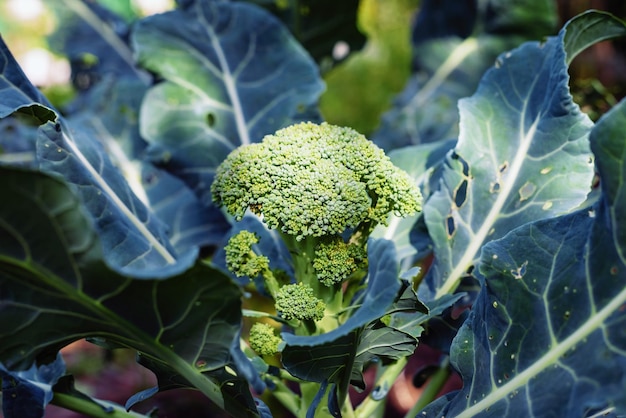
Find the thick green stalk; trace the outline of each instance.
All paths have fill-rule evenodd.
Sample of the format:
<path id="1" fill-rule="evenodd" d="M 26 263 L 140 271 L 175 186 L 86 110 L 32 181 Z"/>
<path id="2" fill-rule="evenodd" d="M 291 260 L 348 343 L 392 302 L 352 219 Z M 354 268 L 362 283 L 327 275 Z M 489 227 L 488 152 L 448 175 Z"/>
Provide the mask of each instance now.
<path id="1" fill-rule="evenodd" d="M 404 416 L 407 418 L 415 417 L 418 413 L 430 403 L 435 400 L 450 376 L 451 372 L 449 365 L 449 358 L 446 357 L 437 371 L 433 374 L 419 399 L 410 411 Z"/>
<path id="2" fill-rule="evenodd" d="M 102 406 L 83 398 L 77 397 L 64 393 L 55 393 L 51 403 L 57 406 L 80 413 L 83 415 L 96 418 L 147 418 L 147 416 L 130 411 L 126 411 L 123 407 L 110 403 L 106 403 L 105 407 L 111 407 L 112 411 L 105 410 Z"/>
<path id="3" fill-rule="evenodd" d="M 385 367 L 384 371 L 376 381 L 375 388 L 390 388 L 404 369 L 408 361 L 408 357 L 404 357 L 395 362 L 395 363 Z M 357 417 L 369 417 L 376 416 L 377 409 L 386 402 L 386 397 L 375 398 L 370 395 L 357 407 L 355 412 Z"/>
<path id="4" fill-rule="evenodd" d="M 300 397 L 288 388 L 288 386 L 279 378 L 272 378 L 273 383 L 277 386 L 272 390 L 272 396 L 276 399 L 293 415 L 298 416 L 300 409 Z"/>

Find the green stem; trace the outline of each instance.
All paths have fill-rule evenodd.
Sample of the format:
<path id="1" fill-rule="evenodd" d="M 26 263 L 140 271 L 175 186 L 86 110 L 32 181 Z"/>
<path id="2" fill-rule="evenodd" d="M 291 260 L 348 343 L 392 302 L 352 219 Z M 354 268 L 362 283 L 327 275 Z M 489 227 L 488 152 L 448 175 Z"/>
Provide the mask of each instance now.
<path id="1" fill-rule="evenodd" d="M 277 378 L 272 379 L 276 386 L 272 391 L 272 395 L 292 414 L 295 416 L 298 416 L 300 409 L 300 400 L 299 396 L 292 391 L 288 387 L 281 379 Z"/>
<path id="2" fill-rule="evenodd" d="M 91 401 L 82 398 L 63 393 L 55 393 L 51 403 L 57 406 L 80 413 L 86 416 L 97 418 L 147 418 L 146 415 L 136 413 L 131 411 L 127 411 L 120 406 L 107 402 L 104 406 L 110 407 L 114 410 L 110 412 L 105 410 L 104 407 L 99 405 L 95 401 Z"/>
<path id="3" fill-rule="evenodd" d="M 433 374 L 419 399 L 410 411 L 405 416 L 405 418 L 415 417 L 420 411 L 433 401 L 434 401 L 441 390 L 447 381 L 451 374 L 451 370 L 449 366 L 449 359 L 447 356 L 442 362 L 438 370 Z"/>
<path id="4" fill-rule="evenodd" d="M 219 386 L 203 374 L 174 353 L 164 349 L 161 355 L 162 361 L 167 364 L 175 370 L 190 383 L 192 386 L 200 391 L 212 401 L 218 405 L 221 409 L 225 408 L 223 395 Z"/>
<path id="5" fill-rule="evenodd" d="M 386 388 L 390 389 L 394 382 L 404 369 L 408 361 L 408 356 L 400 359 L 391 365 L 387 366 L 376 382 L 375 388 Z M 376 398 L 369 396 L 356 408 L 355 415 L 361 417 L 366 417 L 377 416 L 376 413 L 377 409 L 383 405 L 386 400 L 386 397 Z"/>

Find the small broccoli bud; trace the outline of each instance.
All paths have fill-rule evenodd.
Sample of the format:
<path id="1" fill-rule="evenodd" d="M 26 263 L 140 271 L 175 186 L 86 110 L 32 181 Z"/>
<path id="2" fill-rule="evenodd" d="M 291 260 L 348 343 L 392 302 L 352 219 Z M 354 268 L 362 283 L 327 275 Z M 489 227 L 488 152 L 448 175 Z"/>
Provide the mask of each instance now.
<path id="1" fill-rule="evenodd" d="M 314 292 L 312 288 L 301 283 L 284 285 L 280 288 L 275 297 L 275 305 L 276 309 L 284 319 L 289 320 L 295 319 L 300 320 L 312 320 L 316 321 L 323 318 L 326 306 L 322 300 L 314 296 Z"/>
<path id="2" fill-rule="evenodd" d="M 301 123 L 277 131 L 274 135 L 267 135 L 261 143 L 250 144 L 236 148 L 218 167 L 211 189 L 214 201 L 218 206 L 222 206 L 237 219 L 241 219 L 248 209 L 261 216 L 268 226 L 301 240 L 308 236 L 318 237 L 343 233 L 347 229 L 355 228 L 362 224 L 375 225 L 379 223 L 386 224 L 389 215 L 407 216 L 421 210 L 421 193 L 407 173 L 394 166 L 384 152 L 365 137 L 352 129 L 325 124 Z"/>
<path id="3" fill-rule="evenodd" d="M 279 346 L 282 342 L 281 338 L 275 335 L 273 327 L 265 323 L 256 323 L 250 328 L 249 339 L 249 343 L 251 348 L 260 355 L 274 355 L 280 351 Z"/>
<path id="4" fill-rule="evenodd" d="M 330 287 L 345 280 L 357 271 L 365 267 L 367 258 L 366 250 L 358 245 L 344 242 L 339 236 L 329 241 L 321 242 L 317 247 L 315 251 L 315 258 L 313 263 L 313 267 L 317 275 L 319 281 L 323 284 Z"/>
<path id="5" fill-rule="evenodd" d="M 253 245 L 258 243 L 259 239 L 257 235 L 251 232 L 243 230 L 230 238 L 225 249 L 225 256 L 227 268 L 238 277 L 245 277 L 254 278 L 261 274 L 269 269 L 269 261 L 267 257 L 256 255 L 252 249 Z"/>

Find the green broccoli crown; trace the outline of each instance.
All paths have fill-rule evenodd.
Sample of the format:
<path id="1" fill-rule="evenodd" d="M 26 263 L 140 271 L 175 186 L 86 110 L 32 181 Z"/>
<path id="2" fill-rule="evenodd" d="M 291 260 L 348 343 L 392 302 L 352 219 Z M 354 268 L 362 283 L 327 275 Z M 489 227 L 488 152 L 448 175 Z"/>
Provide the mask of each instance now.
<path id="1" fill-rule="evenodd" d="M 274 334 L 274 328 L 266 323 L 257 322 L 251 327 L 249 335 L 249 343 L 251 348 L 260 355 L 274 355 L 280 351 L 279 346 L 282 341 L 282 339 Z"/>
<path id="2" fill-rule="evenodd" d="M 287 320 L 297 319 L 298 320 L 319 320 L 323 318 L 326 306 L 324 302 L 315 296 L 313 288 L 301 283 L 296 284 L 288 284 L 281 287 L 275 296 L 275 307 L 282 317 Z"/>
<path id="3" fill-rule="evenodd" d="M 362 247 L 358 245 L 344 242 L 339 236 L 329 241 L 321 242 L 317 247 L 315 251 L 315 258 L 313 262 L 313 267 L 320 282 L 327 286 L 332 286 L 345 280 L 357 271 L 365 267 L 367 260 L 366 250 Z"/>
<path id="4" fill-rule="evenodd" d="M 268 226 L 300 239 L 306 236 L 318 236 L 339 234 L 366 221 L 386 224 L 389 213 L 406 216 L 421 210 L 421 193 L 407 173 L 394 166 L 384 152 L 362 135 L 352 129 L 325 124 L 318 125 L 310 122 L 290 126 L 264 138 L 262 142 L 239 147 L 230 154 L 218 168 L 211 189 L 214 201 L 218 206 L 222 206 L 237 219 L 241 219 L 248 209 L 261 216 Z"/>
<path id="5" fill-rule="evenodd" d="M 255 278 L 260 274 L 269 269 L 269 259 L 264 256 L 260 256 L 254 253 L 252 246 L 258 243 L 259 239 L 257 235 L 249 231 L 243 230 L 230 238 L 225 248 L 225 256 L 227 268 L 237 276 L 242 277 L 246 276 L 251 278 Z"/>

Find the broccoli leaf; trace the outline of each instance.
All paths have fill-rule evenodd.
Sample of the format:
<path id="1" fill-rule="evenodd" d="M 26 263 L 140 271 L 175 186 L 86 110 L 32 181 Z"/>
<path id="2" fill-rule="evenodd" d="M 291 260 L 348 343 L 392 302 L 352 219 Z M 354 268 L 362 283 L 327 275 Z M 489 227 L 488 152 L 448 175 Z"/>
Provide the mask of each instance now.
<path id="1" fill-rule="evenodd" d="M 366 327 L 362 332 L 352 370 L 351 383 L 363 390 L 366 388 L 365 382 L 362 373 L 366 367 L 372 362 L 376 362 L 380 361 L 383 365 L 386 365 L 403 358 L 412 355 L 417 345 L 416 337 L 392 327 L 385 326 L 380 322 L 374 322 Z"/>
<path id="2" fill-rule="evenodd" d="M 366 389 L 362 374 L 364 367 L 376 358 L 386 364 L 412 354 L 418 342 L 413 336 L 378 322 L 373 322 L 360 331 L 354 331 L 347 335 L 342 336 L 331 342 L 316 346 L 287 346 L 282 353 L 281 360 L 285 368 L 293 375 L 299 378 L 320 383 L 326 381 L 340 385 L 345 376 L 350 382 L 362 389 Z"/>
<path id="3" fill-rule="evenodd" d="M 132 34 L 132 41 L 140 65 L 162 77 L 164 81 L 151 88 L 145 97 L 140 116 L 142 134 L 151 145 L 151 157 L 156 163 L 166 165 L 170 171 L 187 182 L 204 201 L 210 202 L 210 190 L 215 168 L 236 146 L 260 141 L 263 136 L 298 121 L 306 119 L 319 119 L 315 104 L 323 86 L 315 64 L 279 21 L 263 9 L 244 3 L 199 0 L 187 2 L 179 9 L 138 21 Z"/>
<path id="4" fill-rule="evenodd" d="M 55 120 L 57 116 L 52 107 L 40 92 L 29 81 L 15 60 L 4 41 L 0 38 L 0 93 L 2 96 L 0 103 L 0 118 L 4 118 L 11 115 L 16 112 L 20 114 L 29 116 L 39 124 Z"/>
<path id="5" fill-rule="evenodd" d="M 6 98 L 0 110 L 0 116 L 17 116 L 26 114 L 31 122 L 40 125 L 36 146 L 36 161 L 31 164 L 42 170 L 65 178 L 83 198 L 86 206 L 90 211 L 103 238 L 102 244 L 107 262 L 121 271 L 130 271 L 167 276 L 188 268 L 193 262 L 196 250 L 192 249 L 183 254 L 177 254 L 167 239 L 165 225 L 152 214 L 136 196 L 97 140 L 85 132 L 73 132 L 66 121 L 59 116 L 27 79 L 3 43 L 0 50 L 5 52 L 1 57 L 4 61 L 0 81 L 7 87 L 3 93 Z M 28 137 L 21 140 L 29 141 Z"/>
<path id="6" fill-rule="evenodd" d="M 401 94 L 396 98 L 393 108 L 383 116 L 381 126 L 371 139 L 387 151 L 409 145 L 450 139 L 458 135 L 458 123 L 457 100 L 469 96 L 474 92 L 482 76 L 499 54 L 516 46 L 525 40 L 538 39 L 551 33 L 556 23 L 556 11 L 554 2 L 543 0 L 525 0 L 512 4 L 498 0 L 480 0 L 459 2 L 454 0 L 440 1 L 423 1 L 413 29 L 413 41 L 414 73 Z"/>
<path id="7" fill-rule="evenodd" d="M 44 416 L 44 408 L 53 398 L 52 387 L 65 372 L 65 364 L 60 354 L 58 354 L 55 360 L 49 364 L 33 365 L 28 369 L 23 371 L 8 371 L 0 361 L 0 380 L 2 383 L 2 409 L 5 417 L 36 418 L 40 418 Z"/>
<path id="8" fill-rule="evenodd" d="M 23 121 L 21 115 L 17 114 L 0 119 L 0 164 L 5 165 L 18 166 L 36 168 L 37 164 L 36 159 L 36 152 L 37 124 L 31 126 Z"/>
<path id="9" fill-rule="evenodd" d="M 565 50 L 567 55 L 567 63 L 570 64 L 575 57 L 586 48 L 594 44 L 606 40 L 626 36 L 626 26 L 623 21 L 608 13 L 600 11 L 593 10 L 581 14 L 575 17 L 567 24 L 568 28 L 563 41 Z"/>
<path id="10" fill-rule="evenodd" d="M 40 128 L 37 149 L 37 156 L 42 170 L 49 173 L 55 173 L 65 178 L 81 196 L 86 207 L 92 215 L 100 234 L 107 262 L 121 271 L 149 276 L 153 274 L 167 276 L 186 268 L 193 262 L 195 250 L 178 256 L 167 239 L 164 224 L 149 211 L 133 192 L 118 169 L 114 166 L 99 141 L 83 132 L 77 132 L 72 136 L 71 130 L 58 123 L 49 122 Z"/>
<path id="11" fill-rule="evenodd" d="M 626 202 L 623 179 L 626 165 L 626 148 L 622 135 L 626 127 L 626 102 L 622 101 L 600 120 L 591 134 L 591 143 L 601 180 L 602 196 L 593 207 L 560 217 L 528 224 L 485 246 L 482 253 L 480 271 L 484 274 L 482 290 L 466 323 L 460 330 L 452 346 L 451 361 L 463 376 L 464 386 L 460 392 L 436 401 L 419 416 L 492 416 L 496 417 L 547 416 L 590 416 L 601 412 L 619 416 L 625 414 L 624 379 L 626 372 L 626 335 L 624 331 L 626 299 L 625 217 L 623 207 Z"/>
<path id="12" fill-rule="evenodd" d="M 84 132 L 100 141 L 114 164 L 118 167 L 134 193 L 158 218 L 166 224 L 169 241 L 177 253 L 182 253 L 197 246 L 214 245 L 221 241 L 228 227 L 228 223 L 216 208 L 208 209 L 183 182 L 144 160 L 146 143 L 139 135 L 139 109 L 150 80 L 148 74 L 135 67 L 129 43 L 129 26 L 119 17 L 95 3 L 85 3 L 74 0 L 65 0 L 53 7 L 62 23 L 52 37 L 51 44 L 71 58 L 74 82 L 82 93 L 69 105 L 66 113 L 73 129 Z"/>
<path id="13" fill-rule="evenodd" d="M 555 216 L 573 210 L 584 201 L 589 191 L 579 185 L 591 184 L 593 173 L 593 159 L 588 148 L 588 135 L 591 123 L 572 100 L 569 92 L 564 37 L 570 30 L 577 31 L 580 27 L 566 25 L 557 37 L 550 38 L 544 43 L 528 43 L 500 57 L 495 67 L 485 74 L 476 94 L 460 101 L 461 133 L 457 146 L 446 158 L 440 181 L 441 189 L 431 195 L 424 207 L 424 220 L 434 244 L 435 262 L 420 290 L 420 296 L 424 301 L 453 291 L 463 277 L 471 273 L 481 247 L 486 243 L 529 221 Z M 582 15 L 580 19 L 597 19 L 593 13 Z"/>
<path id="14" fill-rule="evenodd" d="M 7 199 L 0 208 L 0 333 L 3 343 L 0 349 L 0 360 L 9 371 L 28 368 L 35 362 L 44 363 L 55 357 L 59 349 L 77 339 L 89 337 L 136 349 L 155 364 L 165 364 L 223 408 L 224 400 L 219 386 L 202 373 L 221 369 L 229 362 L 231 342 L 238 336 L 241 320 L 240 290 L 228 277 L 199 261 L 187 270 L 165 278 L 122 276 L 104 263 L 98 234 L 78 197 L 62 182 L 42 173 L 0 167 L 2 195 Z"/>
<path id="15" fill-rule="evenodd" d="M 69 121 L 74 129 L 96 139 L 101 143 L 103 148 L 124 177 L 132 191 L 142 203 L 161 221 L 167 225 L 166 232 L 169 242 L 178 255 L 199 246 L 217 245 L 223 238 L 229 226 L 227 221 L 218 209 L 206 207 L 194 193 L 180 180 L 143 159 L 147 143 L 139 136 L 138 117 L 140 104 L 147 88 L 144 83 L 135 78 L 126 78 L 119 79 L 105 78 L 89 92 L 91 98 L 81 105 L 78 112 L 72 114 Z"/>
<path id="16" fill-rule="evenodd" d="M 456 139 L 434 143 L 430 143 L 408 146 L 393 150 L 388 154 L 393 164 L 407 172 L 420 187 L 422 195 L 427 198 L 438 185 L 429 183 L 431 178 L 438 179 L 434 172 L 441 169 L 442 163 L 447 152 L 455 147 Z M 397 257 L 401 264 L 401 271 L 407 270 L 413 265 L 414 259 L 418 257 L 422 259 L 429 250 L 430 239 L 426 233 L 418 240 L 414 239 L 416 225 L 424 223 L 422 217 L 420 213 L 403 218 L 391 215 L 388 226 L 379 225 L 371 234 L 371 238 L 381 238 L 392 240 L 396 247 Z"/>
<path id="17" fill-rule="evenodd" d="M 330 381 L 335 382 L 342 379 L 345 374 L 351 375 L 351 368 L 358 344 L 358 331 L 353 331 L 348 334 L 340 336 L 331 342 L 322 343 L 314 346 L 287 345 L 281 354 L 281 361 L 285 369 L 295 376 L 306 380 L 320 383 L 326 381 Z M 345 368 L 350 368 L 349 372 Z"/>

